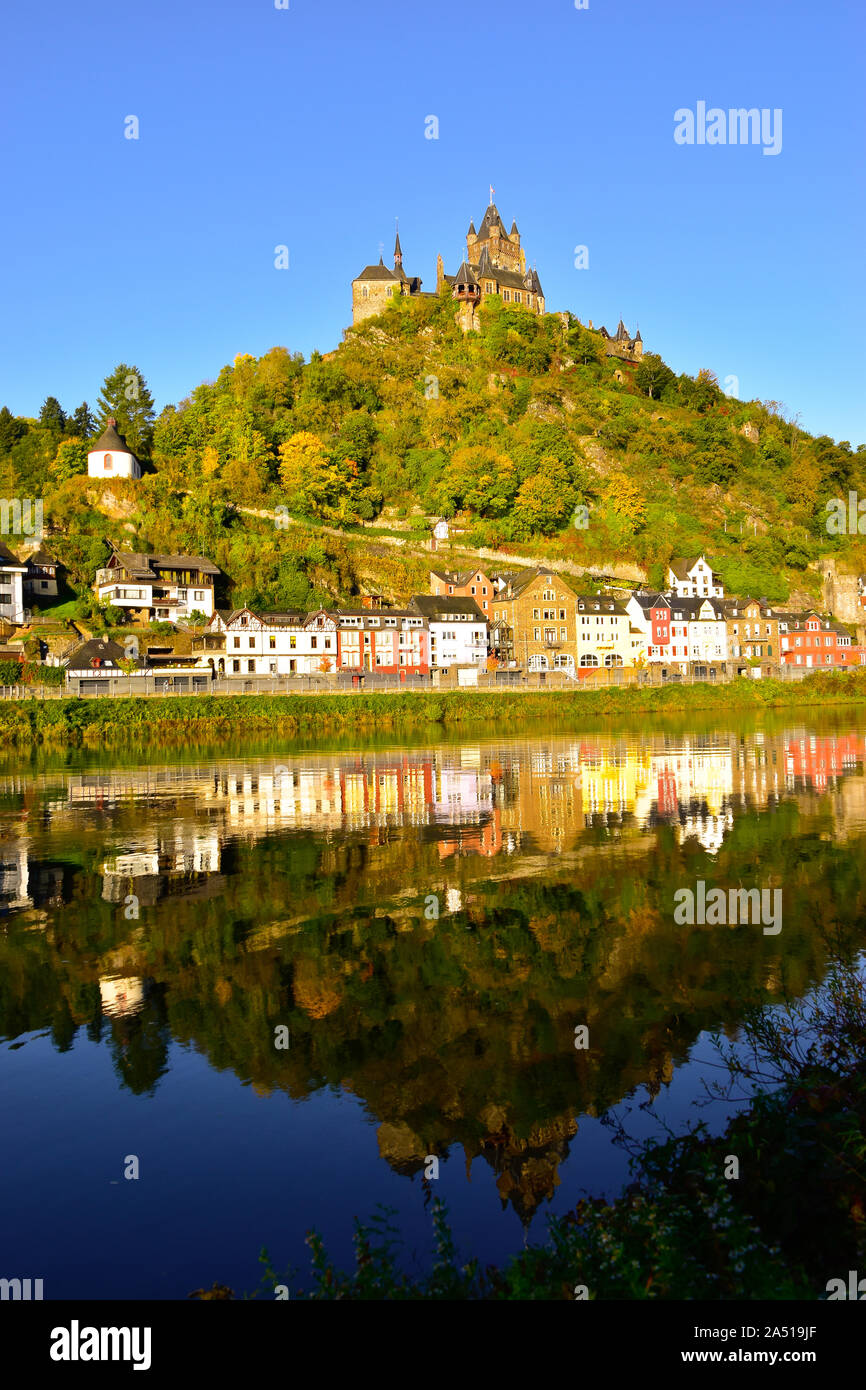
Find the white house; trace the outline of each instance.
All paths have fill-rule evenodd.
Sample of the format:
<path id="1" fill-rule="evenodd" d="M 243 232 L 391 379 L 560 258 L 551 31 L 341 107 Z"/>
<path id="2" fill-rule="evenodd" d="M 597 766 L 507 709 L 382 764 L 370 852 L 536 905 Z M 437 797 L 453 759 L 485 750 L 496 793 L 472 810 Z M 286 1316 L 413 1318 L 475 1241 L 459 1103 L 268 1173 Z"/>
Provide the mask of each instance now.
<path id="1" fill-rule="evenodd" d="M 302 675 L 333 672 L 337 669 L 338 651 L 338 626 L 334 617 L 323 610 L 309 614 L 297 611 L 255 613 L 247 607 L 227 613 L 216 612 L 207 630 L 225 635 L 225 653 L 206 658 L 218 675 L 235 676 L 274 675 Z"/>
<path id="2" fill-rule="evenodd" d="M 27 569 L 1 541 L 0 543 L 0 619 L 4 619 L 9 623 L 17 625 L 24 622 L 23 584 Z"/>
<path id="3" fill-rule="evenodd" d="M 142 619 L 177 622 L 188 619 L 193 612 L 199 612 L 209 619 L 214 613 L 214 577 L 219 574 L 219 568 L 202 556 L 148 554 L 118 551 L 113 553 L 107 565 L 97 571 L 95 587 L 100 604 L 121 608 Z"/>
<path id="4" fill-rule="evenodd" d="M 463 665 L 486 666 L 488 651 L 488 627 L 487 620 L 474 598 L 444 595 L 416 595 L 410 600 L 409 608 L 425 619 L 429 630 L 430 670 L 434 670 Z"/>
<path id="5" fill-rule="evenodd" d="M 131 478 L 141 478 L 141 468 L 136 456 L 132 453 L 123 437 L 117 431 L 115 417 L 108 417 L 103 433 L 88 452 L 88 476 L 106 478 L 114 477 Z"/>
<path id="6" fill-rule="evenodd" d="M 433 525 L 431 533 L 431 550 L 436 551 L 440 546 L 448 541 L 450 534 L 450 526 L 448 520 L 444 518 L 439 518 Z"/>
<path id="7" fill-rule="evenodd" d="M 688 670 L 688 663 L 698 663 L 716 666 L 727 660 L 728 654 L 726 617 L 722 603 L 710 598 L 678 600 L 671 598 L 671 634 L 672 656 L 676 659 L 672 648 L 677 647 L 681 653 L 685 645 L 686 658 L 680 660 L 681 669 Z"/>
<path id="8" fill-rule="evenodd" d="M 704 556 L 697 557 L 671 560 L 668 571 L 668 586 L 676 596 L 684 598 L 693 597 L 699 598 L 706 597 L 724 598 L 724 587 L 720 576 L 714 572 Z"/>
<path id="9" fill-rule="evenodd" d="M 28 596 L 37 601 L 46 597 L 56 597 L 58 593 L 59 565 L 56 559 L 42 547 L 27 558 L 27 570 L 24 580 L 24 589 Z"/>

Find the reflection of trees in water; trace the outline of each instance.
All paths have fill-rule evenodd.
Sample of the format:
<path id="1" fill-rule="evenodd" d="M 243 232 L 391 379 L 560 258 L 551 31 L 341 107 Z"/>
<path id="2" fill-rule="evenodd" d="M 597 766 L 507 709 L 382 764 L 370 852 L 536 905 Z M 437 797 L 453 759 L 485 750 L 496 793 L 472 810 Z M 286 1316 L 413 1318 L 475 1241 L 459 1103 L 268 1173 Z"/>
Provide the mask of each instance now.
<path id="1" fill-rule="evenodd" d="M 202 878 L 192 874 L 131 923 L 100 893 L 101 858 L 64 877 L 66 901 L 53 909 L 47 933 L 10 929 L 0 940 L 0 1026 L 8 1037 L 49 1026 L 57 1048 L 69 1049 L 79 1028 L 108 1041 L 119 1080 L 138 1095 L 152 1091 L 166 1071 L 169 1040 L 195 1044 L 216 1068 L 228 1068 L 263 1093 L 279 1089 L 300 1098 L 326 1085 L 351 1088 L 379 1123 L 380 1154 L 400 1173 L 422 1173 L 425 1157 L 461 1145 L 467 1163 L 479 1158 L 492 1169 L 500 1196 L 526 1219 L 555 1192 L 558 1171 L 581 1114 L 600 1114 L 641 1085 L 656 1094 L 703 1029 L 736 1025 L 746 1001 L 801 993 L 824 972 L 826 934 L 855 916 L 866 885 L 861 842 L 832 843 L 832 815 L 823 803 L 780 802 L 771 812 L 741 810 L 715 855 L 662 822 L 651 836 L 586 831 L 570 859 L 544 861 L 543 874 L 495 858 L 453 859 L 444 873 L 436 839 L 384 826 L 375 846 L 361 839 L 327 840 L 309 831 L 234 842 L 222 860 L 219 896 L 189 897 Z M 675 927 L 673 893 L 700 878 L 711 884 L 779 882 L 785 893 L 784 926 L 779 938 L 765 937 L 759 928 Z M 151 982 L 137 1013 L 104 1018 L 98 982 L 111 970 Z M 455 880 L 462 886 L 461 911 L 425 920 L 424 899 Z M 289 1024 L 292 1046 L 282 1053 L 272 1046 L 274 1024 Z M 590 1027 L 590 1050 L 574 1050 L 576 1023 Z"/>

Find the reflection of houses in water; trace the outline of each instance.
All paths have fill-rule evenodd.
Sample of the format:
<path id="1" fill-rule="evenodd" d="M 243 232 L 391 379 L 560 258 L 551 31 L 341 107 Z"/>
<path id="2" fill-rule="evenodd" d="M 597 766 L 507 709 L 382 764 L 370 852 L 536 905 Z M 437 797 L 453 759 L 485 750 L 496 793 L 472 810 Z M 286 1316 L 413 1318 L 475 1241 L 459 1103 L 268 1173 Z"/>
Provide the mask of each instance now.
<path id="1" fill-rule="evenodd" d="M 0 843 L 0 915 L 6 912 L 63 904 L 64 896 L 64 865 L 34 860 L 28 840 L 19 840 Z"/>
<path id="2" fill-rule="evenodd" d="M 219 874 L 221 853 L 220 842 L 217 833 L 201 834 L 188 828 L 176 827 L 170 835 L 151 837 L 148 848 L 118 854 L 104 862 L 102 896 L 105 901 L 122 903 L 132 893 L 142 906 L 153 906 L 165 893 L 179 892 L 185 894 L 195 892 L 196 885 L 189 884 L 189 878 L 206 878 Z M 219 883 L 211 883 L 211 889 L 217 888 Z"/>
<path id="3" fill-rule="evenodd" d="M 640 825 L 649 828 L 660 823 L 674 824 L 679 843 L 694 837 L 711 853 L 720 849 L 726 831 L 734 824 L 730 802 L 733 788 L 733 765 L 730 747 L 726 744 L 711 744 L 707 741 L 685 740 L 681 746 L 650 755 L 648 777 L 635 802 L 635 814 Z"/>
<path id="4" fill-rule="evenodd" d="M 110 1017 L 121 1017 L 136 1014 L 143 1008 L 146 996 L 146 983 L 142 977 L 101 976 L 99 980 L 102 1013 Z"/>
<path id="5" fill-rule="evenodd" d="M 0 911 L 27 908 L 33 905 L 29 889 L 29 862 L 27 845 L 19 841 L 13 844 L 3 843 L 0 847 Z"/>
<path id="6" fill-rule="evenodd" d="M 644 794 L 649 784 L 651 772 L 651 757 L 649 751 L 633 749 L 617 743 L 602 743 L 582 745 L 580 752 L 582 806 L 585 825 L 617 824 L 634 815 L 639 798 Z"/>
<path id="7" fill-rule="evenodd" d="M 862 735 L 851 735 L 823 737 L 804 733 L 798 737 L 789 735 L 785 742 L 785 783 L 788 790 L 811 789 L 822 791 L 835 786 L 841 777 L 855 772 L 864 759 L 864 739 Z"/>

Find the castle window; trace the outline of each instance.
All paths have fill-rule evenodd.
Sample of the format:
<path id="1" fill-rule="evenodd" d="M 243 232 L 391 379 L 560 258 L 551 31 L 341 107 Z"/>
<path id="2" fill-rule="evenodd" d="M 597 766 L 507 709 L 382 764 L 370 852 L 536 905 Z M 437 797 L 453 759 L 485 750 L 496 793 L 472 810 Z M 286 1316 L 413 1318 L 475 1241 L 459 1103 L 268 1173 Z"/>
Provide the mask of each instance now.
<path id="1" fill-rule="evenodd" d="M 386 297 L 393 297 L 393 287 L 386 287 Z"/>
<path id="2" fill-rule="evenodd" d="M 369 290 L 367 286 L 363 286 L 361 293 L 363 298 L 369 297 Z"/>
<path id="3" fill-rule="evenodd" d="M 510 291 L 506 290 L 503 293 L 503 298 L 505 302 L 510 302 Z"/>
<path id="4" fill-rule="evenodd" d="M 522 303 L 522 296 L 520 292 L 515 292 L 514 297 L 515 302 L 519 304 Z"/>
<path id="5" fill-rule="evenodd" d="M 485 288 L 487 293 L 494 293 L 494 286 L 492 282 L 485 282 Z"/>

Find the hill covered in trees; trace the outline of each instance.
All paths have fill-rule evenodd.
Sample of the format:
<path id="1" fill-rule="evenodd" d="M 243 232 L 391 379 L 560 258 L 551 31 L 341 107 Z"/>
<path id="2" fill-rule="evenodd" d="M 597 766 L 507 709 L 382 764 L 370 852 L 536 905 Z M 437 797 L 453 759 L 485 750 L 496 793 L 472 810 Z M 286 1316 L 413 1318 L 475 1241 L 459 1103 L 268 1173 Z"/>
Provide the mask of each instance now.
<path id="1" fill-rule="evenodd" d="M 537 315 L 490 300 L 481 307 L 482 332 L 462 334 L 448 293 L 421 302 L 397 298 L 385 313 L 352 330 L 337 351 L 309 360 L 278 346 L 258 359 L 244 354 L 157 417 L 142 373 L 121 363 L 106 379 L 95 418 L 84 402 L 69 419 L 52 396 L 35 422 L 0 411 L 0 495 L 44 497 L 48 537 L 78 586 L 88 583 L 108 544 L 206 553 L 229 575 L 228 601 L 275 606 L 350 598 L 375 573 L 383 590 L 398 599 L 425 581 L 428 516 L 455 517 L 464 549 L 488 547 L 596 568 L 628 563 L 642 567 L 652 583 L 661 583 L 664 563 L 674 554 L 707 553 L 731 590 L 784 600 L 792 588 L 819 591 L 812 563 L 831 552 L 866 570 L 862 537 L 828 534 L 826 503 L 853 490 L 866 497 L 866 445 L 811 437 L 779 402 L 742 402 L 723 393 L 712 371 L 677 376 L 653 353 L 635 367 L 604 354 L 604 340 L 569 315 Z M 110 413 L 146 466 L 141 482 L 108 484 L 85 478 L 87 443 Z M 407 541 L 400 550 L 377 544 L 391 527 Z M 271 519 L 251 517 L 239 508 L 276 512 Z"/>

